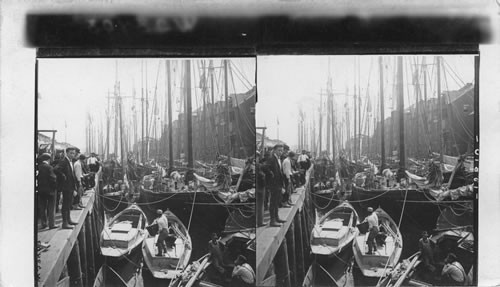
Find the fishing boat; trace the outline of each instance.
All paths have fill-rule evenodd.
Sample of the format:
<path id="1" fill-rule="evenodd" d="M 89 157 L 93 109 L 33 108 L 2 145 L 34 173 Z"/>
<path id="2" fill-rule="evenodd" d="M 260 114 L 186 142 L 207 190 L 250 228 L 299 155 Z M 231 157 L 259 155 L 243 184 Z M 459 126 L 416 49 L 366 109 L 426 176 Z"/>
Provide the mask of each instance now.
<path id="1" fill-rule="evenodd" d="M 192 243 L 189 233 L 187 229 L 179 218 L 169 210 L 166 210 L 163 215 L 168 219 L 171 231 L 170 235 L 174 246 L 167 246 L 167 252 L 161 256 L 155 256 L 158 254 L 156 244 L 158 236 L 148 228 L 148 237 L 143 241 L 142 250 L 144 260 L 153 277 L 160 279 L 174 279 L 185 269 L 189 262 L 192 250 Z"/>
<path id="2" fill-rule="evenodd" d="M 338 253 L 352 242 L 356 233 L 356 227 L 359 223 L 359 218 L 357 213 L 353 206 L 349 202 L 345 201 L 340 204 L 320 218 L 315 225 L 311 235 L 311 251 L 313 254 L 320 255 L 331 256 Z"/>
<path id="3" fill-rule="evenodd" d="M 127 256 L 128 261 L 123 261 L 117 264 L 114 261 L 112 265 L 105 261 L 99 270 L 94 280 L 93 287 L 117 286 L 130 287 L 140 287 L 144 286 L 143 284 L 142 271 L 142 256 L 139 252 L 135 252 L 132 256 Z"/>
<path id="4" fill-rule="evenodd" d="M 136 248 L 141 245 L 147 234 L 145 228 L 148 224 L 146 215 L 144 213 L 136 204 L 132 204 L 127 208 L 119 213 L 106 223 L 104 228 L 101 234 L 100 245 L 101 252 L 103 256 L 118 258 L 131 253 Z"/>
<path id="5" fill-rule="evenodd" d="M 225 271 L 222 279 L 217 275 L 210 257 L 208 253 L 197 260 L 192 262 L 169 286 L 173 287 L 210 286 L 230 286 L 232 271 L 236 257 L 241 254 L 245 256 L 249 262 L 255 262 L 255 232 L 250 232 L 242 231 L 228 234 L 223 237 L 219 241 L 223 247 L 222 262 L 225 267 Z"/>
<path id="6" fill-rule="evenodd" d="M 456 255 L 458 260 L 464 268 L 467 282 L 471 283 L 473 278 L 474 252 L 473 248 L 474 244 L 474 238 L 472 232 L 465 227 L 459 227 L 452 229 L 439 231 L 430 237 L 429 239 L 435 247 L 434 262 L 442 262 L 447 253 L 443 250 L 451 251 Z M 423 260 L 420 256 L 420 252 L 418 252 L 399 263 L 394 269 L 387 273 L 383 279 L 379 283 L 376 287 L 424 286 L 432 286 L 441 285 L 439 273 L 442 271 L 435 266 L 429 268 L 423 264 Z"/>
<path id="7" fill-rule="evenodd" d="M 353 251 L 355 259 L 364 276 L 369 277 L 382 277 L 397 264 L 402 252 L 403 244 L 402 236 L 398 227 L 394 221 L 385 211 L 379 208 L 375 211 L 378 216 L 380 228 L 381 232 L 385 238 L 380 246 L 377 242 L 377 247 L 374 254 L 367 254 L 368 248 L 367 243 L 368 233 L 361 233 L 358 227 L 353 244 Z"/>

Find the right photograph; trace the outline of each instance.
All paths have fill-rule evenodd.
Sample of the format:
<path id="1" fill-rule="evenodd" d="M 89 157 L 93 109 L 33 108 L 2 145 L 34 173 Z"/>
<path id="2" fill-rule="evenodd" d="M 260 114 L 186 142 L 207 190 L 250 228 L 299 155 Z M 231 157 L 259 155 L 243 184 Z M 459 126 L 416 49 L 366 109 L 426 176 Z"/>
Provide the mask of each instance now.
<path id="1" fill-rule="evenodd" d="M 478 158 L 473 155 L 478 139 L 478 76 L 479 56 L 475 54 L 406 55 L 259 56 L 257 76 L 256 137 L 257 144 L 256 163 L 256 222 L 256 286 L 464 286 L 477 285 L 477 185 L 474 180 L 474 168 Z"/>

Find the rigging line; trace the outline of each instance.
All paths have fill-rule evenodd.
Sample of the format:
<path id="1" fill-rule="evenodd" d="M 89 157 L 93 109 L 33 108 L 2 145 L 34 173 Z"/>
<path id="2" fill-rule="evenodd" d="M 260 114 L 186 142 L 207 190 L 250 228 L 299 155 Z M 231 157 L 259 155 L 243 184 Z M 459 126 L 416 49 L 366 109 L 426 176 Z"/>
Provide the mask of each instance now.
<path id="1" fill-rule="evenodd" d="M 361 200 L 355 200 L 357 201 L 352 200 L 349 200 L 349 202 L 354 203 L 358 203 L 363 202 L 370 201 L 374 199 L 382 196 L 389 192 L 393 191 L 395 191 L 390 189 L 380 194 L 373 197 Z M 316 194 L 313 193 L 313 195 L 327 199 L 330 199 L 327 197 Z M 337 202 L 341 202 L 344 200 L 337 200 L 332 198 L 332 200 Z M 355 187 L 358 188 L 359 190 L 359 187 Z"/>
<path id="2" fill-rule="evenodd" d="M 243 115 L 242 116 L 243 119 L 245 116 L 243 112 L 242 114 L 239 108 L 239 104 L 237 99 L 237 95 L 234 81 L 232 65 L 231 66 L 231 61 L 228 61 L 228 69 L 231 77 L 231 81 L 234 93 L 233 95 L 237 110 L 239 115 Z M 240 128 L 238 126 L 237 132 L 241 147 L 245 147 L 242 137 Z M 237 120 L 238 118 L 234 110 L 233 111 L 234 118 L 237 123 L 240 122 Z M 246 154 L 246 149 L 244 149 L 245 156 L 248 157 L 247 152 Z M 249 128 L 250 132 L 251 131 L 253 129 Z M 245 122 L 245 119 L 242 120 Z M 255 135 L 255 132 L 252 133 Z"/>
<path id="3" fill-rule="evenodd" d="M 458 75 L 447 61 L 443 58 L 442 61 L 444 64 L 448 66 L 449 70 L 453 73 L 456 78 L 454 78 L 455 82 L 460 85 L 465 86 L 465 83 Z M 457 78 L 460 82 L 461 83 L 458 83 Z M 451 74 L 449 75 L 452 76 L 453 79 L 453 75 Z"/>
<path id="4" fill-rule="evenodd" d="M 251 134 L 255 136 L 255 130 L 251 125 L 245 113 L 241 113 L 240 109 L 240 105 L 237 98 L 236 90 L 235 86 L 234 81 L 232 70 L 232 65 L 229 65 L 229 69 L 231 72 L 231 77 L 233 89 L 235 92 L 234 97 L 236 106 L 240 115 L 247 127 Z M 241 133 L 238 129 L 238 134 L 242 145 L 243 145 L 243 141 L 241 135 Z"/>
<path id="5" fill-rule="evenodd" d="M 160 71 L 161 63 L 161 61 L 159 61 L 158 64 L 157 75 L 155 85 L 154 94 L 154 98 L 153 109 L 151 112 L 151 116 L 149 122 L 148 130 L 147 132 L 148 138 L 151 133 L 152 135 L 153 124 L 153 120 L 155 117 L 155 113 L 157 106 L 157 97 L 158 83 Z"/>
<path id="6" fill-rule="evenodd" d="M 318 266 L 323 270 L 321 271 L 324 271 L 335 284 L 335 286 L 339 286 L 338 282 L 337 282 L 331 274 L 320 264 L 315 264 Z"/>
<path id="7" fill-rule="evenodd" d="M 427 104 L 425 101 L 423 107 L 421 107 L 420 113 L 417 115 L 419 120 L 417 121 L 421 123 L 424 130 L 424 136 L 426 140 L 427 144 L 427 149 L 431 149 L 431 143 L 430 134 L 428 130 L 428 128 L 424 121 L 427 121 L 427 115 L 428 111 L 427 108 Z M 420 85 L 416 88 L 418 88 L 418 92 L 416 96 L 417 98 L 417 102 L 421 102 L 422 101 L 421 94 L 421 90 Z M 425 70 L 421 68 L 420 73 L 422 73 L 425 78 L 426 75 Z M 418 58 L 415 58 L 415 65 L 418 65 Z"/>
<path id="8" fill-rule="evenodd" d="M 231 217 L 238 227 L 242 228 L 246 228 L 247 227 L 243 225 L 234 218 L 231 213 L 232 213 L 228 206 L 227 206 L 225 202 L 219 201 L 212 193 L 212 195 L 217 202 L 221 203 L 221 205 L 225 207 L 227 212 L 228 212 L 229 216 Z"/>
<path id="9" fill-rule="evenodd" d="M 236 69 L 238 68 L 235 68 L 235 73 L 234 73 L 238 79 L 240 83 L 242 83 L 245 89 L 249 89 L 249 87 L 246 82 L 242 79 L 242 76 L 238 73 Z M 232 66 L 236 65 L 232 62 L 234 61 L 229 60 L 230 65 Z"/>
<path id="10" fill-rule="evenodd" d="M 367 128 L 366 117 L 368 117 L 368 107 L 369 95 L 370 79 L 373 66 L 373 58 L 370 59 L 370 64 L 368 77 L 366 91 L 366 96 L 364 112 L 363 114 L 362 121 L 364 124 L 363 131 L 366 131 Z M 364 135 L 364 132 L 363 133 Z"/>
<path id="11" fill-rule="evenodd" d="M 242 72 L 242 71 L 239 70 L 236 64 L 234 64 L 237 74 L 238 72 L 244 80 L 245 80 L 248 85 L 248 87 L 252 87 L 253 86 L 250 82 Z M 230 60 L 230 62 L 233 62 L 233 60 Z M 240 79 L 241 81 L 241 78 Z"/>
<path id="12" fill-rule="evenodd" d="M 400 228 L 404 212 L 405 209 L 407 196 L 408 192 L 408 188 L 407 187 L 405 194 L 405 196 L 402 209 L 399 222 L 398 225 L 398 229 Z"/>
<path id="13" fill-rule="evenodd" d="M 449 92 L 448 90 L 447 96 L 448 98 L 448 105 L 452 105 L 450 106 L 455 110 L 456 116 L 455 118 L 457 118 L 462 127 L 469 137 L 472 139 L 474 138 L 471 132 L 470 131 L 463 122 L 463 120 L 458 114 L 457 108 L 452 104 Z M 460 154 L 457 144 L 456 139 L 453 132 L 452 131 L 452 135 L 454 138 L 455 145 L 457 149 L 457 154 Z M 446 89 L 449 90 L 448 81 L 447 80 L 446 73 L 444 73 L 444 74 Z M 451 116 L 449 119 L 449 122 L 451 122 Z"/>
<path id="14" fill-rule="evenodd" d="M 196 200 L 196 194 L 195 192 L 193 199 L 192 207 L 191 208 L 191 212 L 188 224 L 188 231 L 189 233 L 192 218 L 194 210 L 194 204 Z"/>

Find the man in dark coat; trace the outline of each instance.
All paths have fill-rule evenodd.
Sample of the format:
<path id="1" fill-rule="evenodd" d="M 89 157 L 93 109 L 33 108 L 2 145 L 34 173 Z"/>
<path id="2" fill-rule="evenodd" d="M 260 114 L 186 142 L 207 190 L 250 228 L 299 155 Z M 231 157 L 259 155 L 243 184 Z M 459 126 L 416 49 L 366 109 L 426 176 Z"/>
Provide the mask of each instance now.
<path id="1" fill-rule="evenodd" d="M 273 155 L 269 159 L 269 168 L 272 175 L 269 181 L 270 189 L 270 205 L 269 209 L 270 213 L 270 227 L 277 227 L 281 226 L 281 222 L 286 222 L 280 219 L 278 213 L 280 202 L 281 202 L 282 190 L 284 186 L 284 180 L 282 172 L 281 163 L 280 158 L 283 152 L 283 146 L 278 144 L 273 147 Z"/>
<path id="2" fill-rule="evenodd" d="M 42 229 L 46 228 L 48 223 L 49 229 L 53 229 L 58 227 L 55 223 L 54 219 L 55 217 L 56 193 L 57 183 L 57 178 L 53 168 L 49 163 L 51 157 L 49 153 L 45 153 L 40 155 L 38 159 L 38 166 L 37 187 L 39 200 L 40 214 Z"/>
<path id="3" fill-rule="evenodd" d="M 64 158 L 60 160 L 60 161 L 54 170 L 58 178 L 58 182 L 60 186 L 62 191 L 63 199 L 61 211 L 62 214 L 63 224 L 62 228 L 67 229 L 71 229 L 74 227 L 71 225 L 76 225 L 77 223 L 72 221 L 70 216 L 70 212 L 72 204 L 73 196 L 76 191 L 76 179 L 74 174 L 73 165 L 73 159 L 76 154 L 76 149 L 71 147 L 66 149 L 66 154 Z"/>

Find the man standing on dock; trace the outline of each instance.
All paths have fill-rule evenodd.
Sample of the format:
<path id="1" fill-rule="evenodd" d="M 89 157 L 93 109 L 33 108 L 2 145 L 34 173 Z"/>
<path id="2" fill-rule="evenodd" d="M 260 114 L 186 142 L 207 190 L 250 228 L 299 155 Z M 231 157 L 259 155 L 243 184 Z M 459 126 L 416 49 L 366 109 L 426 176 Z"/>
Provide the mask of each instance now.
<path id="1" fill-rule="evenodd" d="M 301 171 L 300 175 L 300 179 L 301 185 L 305 184 L 305 173 L 308 169 L 310 164 L 310 158 L 307 154 L 306 150 L 302 150 L 302 154 L 299 155 L 297 161 L 298 164 Z"/>
<path id="2" fill-rule="evenodd" d="M 63 197 L 62 207 L 61 210 L 63 223 L 62 228 L 65 229 L 73 229 L 73 225 L 75 225 L 78 223 L 72 221 L 70 216 L 70 212 L 74 193 L 76 193 L 76 180 L 74 174 L 74 169 L 72 160 L 75 156 L 76 152 L 76 148 L 70 147 L 66 149 L 66 156 L 62 159 L 60 161 L 54 170 L 58 178 Z"/>
<path id="3" fill-rule="evenodd" d="M 368 227 L 369 233 L 367 241 L 368 246 L 368 250 L 367 254 L 373 254 L 373 252 L 377 250 L 377 246 L 375 240 L 376 237 L 379 231 L 379 222 L 377 214 L 374 211 L 372 207 L 368 207 L 367 211 L 371 214 L 367 216 L 365 220 L 367 221 L 369 226 Z"/>
<path id="4" fill-rule="evenodd" d="M 81 198 L 83 194 L 83 179 L 86 174 L 85 173 L 84 166 L 84 162 L 86 158 L 84 154 L 80 154 L 77 161 L 74 163 L 74 167 L 75 177 L 77 181 L 77 195 L 74 200 L 73 205 L 73 209 L 83 209 L 85 206 L 82 205 Z"/>
<path id="5" fill-rule="evenodd" d="M 283 179 L 282 168 L 280 158 L 283 152 L 283 145 L 278 144 L 273 147 L 273 155 L 270 159 L 269 166 L 272 173 L 272 177 L 269 182 L 270 184 L 270 209 L 269 207 L 271 221 L 270 222 L 270 227 L 277 227 L 281 226 L 281 223 L 286 221 L 279 218 L 278 212 L 281 199 L 282 192 L 284 180 Z"/>
<path id="6" fill-rule="evenodd" d="M 293 204 L 291 201 L 291 195 L 293 188 L 293 183 L 292 179 L 293 175 L 292 163 L 294 156 L 295 158 L 295 154 L 292 150 L 288 154 L 287 158 L 283 161 L 283 171 L 285 182 L 285 193 L 284 193 L 282 201 L 283 207 L 288 208 L 292 206 Z"/>
<path id="7" fill-rule="evenodd" d="M 58 227 L 55 223 L 55 211 L 56 199 L 57 177 L 52 166 L 49 163 L 51 157 L 50 154 L 45 153 L 40 155 L 38 159 L 38 165 L 37 188 L 39 197 L 40 209 L 41 215 L 40 215 L 42 226 L 41 228 L 43 229 L 47 227 L 47 218 L 48 220 L 48 225 L 49 229 L 53 229 Z"/>
<path id="8" fill-rule="evenodd" d="M 97 173 L 100 167 L 100 163 L 94 152 L 92 152 L 90 156 L 87 160 L 87 164 L 91 172 Z"/>

